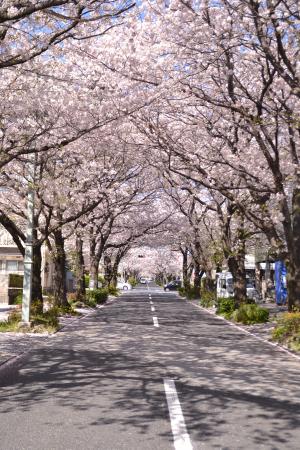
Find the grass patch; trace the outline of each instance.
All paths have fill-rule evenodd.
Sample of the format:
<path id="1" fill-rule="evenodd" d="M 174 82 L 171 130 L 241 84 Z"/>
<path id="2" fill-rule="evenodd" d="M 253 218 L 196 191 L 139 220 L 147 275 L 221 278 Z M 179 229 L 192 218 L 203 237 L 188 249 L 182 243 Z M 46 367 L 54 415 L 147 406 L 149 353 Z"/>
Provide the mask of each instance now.
<path id="1" fill-rule="evenodd" d="M 192 286 L 187 289 L 186 289 L 183 287 L 179 287 L 178 290 L 177 290 L 180 296 L 185 297 L 190 300 L 197 299 L 200 297 L 200 290 Z"/>
<path id="2" fill-rule="evenodd" d="M 24 327 L 20 325 L 21 319 L 21 309 L 16 309 L 11 312 L 7 320 L 0 323 L 0 332 L 20 332 L 43 333 L 47 333 L 51 334 L 55 332 L 59 329 L 59 317 L 67 314 L 70 315 L 77 315 L 79 314 L 69 306 L 63 307 L 54 306 L 45 312 L 41 312 L 40 308 L 37 307 L 37 305 L 34 301 L 31 308 L 31 317 L 30 315 L 31 327 Z"/>
<path id="3" fill-rule="evenodd" d="M 16 332 L 20 331 L 19 325 L 19 321 L 11 321 L 9 318 L 8 320 L 0 322 L 0 332 Z"/>
<path id="4" fill-rule="evenodd" d="M 231 317 L 233 321 L 247 325 L 259 323 L 264 323 L 268 322 L 269 318 L 269 311 L 266 309 L 259 306 L 255 304 L 242 304 L 239 308 L 232 312 Z"/>
<path id="5" fill-rule="evenodd" d="M 300 312 L 293 312 L 291 313 L 286 313 L 282 315 L 278 320 L 277 318 L 277 323 L 275 329 L 273 330 L 272 337 L 273 340 L 285 345 L 289 348 L 296 351 L 300 351 Z"/>
<path id="6" fill-rule="evenodd" d="M 221 297 L 222 298 L 217 298 L 216 304 L 217 308 L 216 310 L 216 314 L 221 315 L 227 319 L 230 319 L 233 313 L 236 308 L 236 303 L 234 297 L 225 298 Z"/>
<path id="7" fill-rule="evenodd" d="M 205 290 L 201 290 L 201 294 L 200 305 L 205 308 L 210 308 L 214 306 L 216 302 L 216 297 L 214 292 L 209 291 Z"/>
<path id="8" fill-rule="evenodd" d="M 90 290 L 87 292 L 86 299 L 86 304 L 91 307 L 96 307 L 98 303 L 99 304 L 102 304 L 106 302 L 108 298 L 109 292 L 108 288 L 102 288 L 100 289 L 96 289 Z"/>
<path id="9" fill-rule="evenodd" d="M 135 277 L 129 277 L 128 279 L 128 283 L 131 284 L 132 287 L 134 287 L 138 285 L 138 282 Z"/>
<path id="10" fill-rule="evenodd" d="M 119 295 L 119 290 L 114 286 L 108 286 L 108 295 L 117 296 Z"/>

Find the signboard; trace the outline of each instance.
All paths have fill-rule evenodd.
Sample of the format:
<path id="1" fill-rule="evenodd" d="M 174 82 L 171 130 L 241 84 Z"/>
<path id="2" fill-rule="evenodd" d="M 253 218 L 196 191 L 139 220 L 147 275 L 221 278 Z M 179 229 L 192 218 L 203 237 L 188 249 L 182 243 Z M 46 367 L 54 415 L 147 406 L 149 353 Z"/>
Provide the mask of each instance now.
<path id="1" fill-rule="evenodd" d="M 275 285 L 276 299 L 276 303 L 279 305 L 286 304 L 287 298 L 287 285 L 286 281 L 287 271 L 286 267 L 283 261 L 276 261 L 275 264 Z"/>

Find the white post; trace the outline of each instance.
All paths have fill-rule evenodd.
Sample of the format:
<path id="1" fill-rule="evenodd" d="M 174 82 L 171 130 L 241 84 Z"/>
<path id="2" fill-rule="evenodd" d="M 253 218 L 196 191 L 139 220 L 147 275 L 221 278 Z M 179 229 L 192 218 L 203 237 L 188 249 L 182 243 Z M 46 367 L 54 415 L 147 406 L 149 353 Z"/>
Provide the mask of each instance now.
<path id="1" fill-rule="evenodd" d="M 22 311 L 22 322 L 25 326 L 30 324 L 30 306 L 32 294 L 32 277 L 33 255 L 33 242 L 34 220 L 34 211 L 35 189 L 34 187 L 35 177 L 36 154 L 30 155 L 29 168 L 28 190 L 27 199 L 27 221 L 26 240 L 25 247 L 24 270 L 23 288 Z"/>

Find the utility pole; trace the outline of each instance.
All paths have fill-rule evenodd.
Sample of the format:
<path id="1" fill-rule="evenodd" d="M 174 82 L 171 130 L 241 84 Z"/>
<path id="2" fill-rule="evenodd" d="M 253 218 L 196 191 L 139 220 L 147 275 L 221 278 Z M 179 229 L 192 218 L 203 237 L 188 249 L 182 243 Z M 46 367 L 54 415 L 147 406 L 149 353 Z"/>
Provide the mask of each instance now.
<path id="1" fill-rule="evenodd" d="M 34 211 L 35 189 L 35 181 L 36 159 L 36 153 L 29 156 L 28 173 L 28 183 L 27 206 L 27 218 L 26 241 L 25 246 L 24 269 L 23 287 L 22 310 L 22 325 L 26 326 L 30 325 L 30 308 L 32 293 L 32 279 L 33 257 L 33 251 L 34 219 Z"/>

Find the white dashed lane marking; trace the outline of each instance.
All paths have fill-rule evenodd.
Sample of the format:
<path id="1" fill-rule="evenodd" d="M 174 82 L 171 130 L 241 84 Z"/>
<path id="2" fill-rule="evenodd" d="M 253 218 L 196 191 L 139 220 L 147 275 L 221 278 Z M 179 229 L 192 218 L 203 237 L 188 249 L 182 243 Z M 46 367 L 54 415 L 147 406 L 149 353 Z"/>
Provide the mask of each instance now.
<path id="1" fill-rule="evenodd" d="M 155 316 L 153 316 L 153 323 L 155 327 L 159 327 L 158 318 Z"/>
<path id="2" fill-rule="evenodd" d="M 164 379 L 164 385 L 165 391 L 169 412 L 171 427 L 173 435 L 174 443 L 175 450 L 193 450 L 190 438 L 186 428 L 185 422 L 180 403 L 177 393 L 175 384 L 173 379 Z"/>

